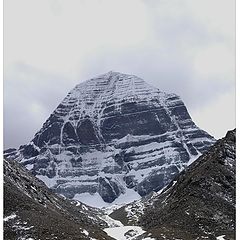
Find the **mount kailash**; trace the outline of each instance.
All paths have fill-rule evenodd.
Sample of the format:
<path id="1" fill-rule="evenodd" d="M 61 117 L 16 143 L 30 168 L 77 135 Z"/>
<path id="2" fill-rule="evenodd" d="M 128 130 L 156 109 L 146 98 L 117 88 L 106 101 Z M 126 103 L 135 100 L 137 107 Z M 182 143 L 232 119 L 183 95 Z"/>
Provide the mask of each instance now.
<path id="1" fill-rule="evenodd" d="M 179 96 L 163 92 L 147 83 L 139 77 L 115 72 L 110 72 L 100 76 L 81 83 L 71 90 L 42 126 L 30 143 L 23 145 L 17 150 L 12 149 L 5 151 L 5 158 L 17 160 L 44 182 L 54 191 L 71 199 L 77 199 L 91 205 L 98 203 L 98 207 L 106 206 L 110 203 L 130 202 L 148 194 L 153 191 L 158 191 L 167 185 L 171 180 L 215 143 L 215 139 L 207 133 L 196 126 Z"/>

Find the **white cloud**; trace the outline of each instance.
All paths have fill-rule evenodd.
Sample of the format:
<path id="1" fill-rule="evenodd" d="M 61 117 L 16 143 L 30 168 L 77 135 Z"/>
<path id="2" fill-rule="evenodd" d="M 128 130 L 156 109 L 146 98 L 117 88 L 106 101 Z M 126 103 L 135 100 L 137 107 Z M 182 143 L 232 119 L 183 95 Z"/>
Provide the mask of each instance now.
<path id="1" fill-rule="evenodd" d="M 185 3 L 188 12 L 198 21 L 205 25 L 208 30 L 211 34 L 217 34 L 217 35 L 227 39 L 232 42 L 235 38 L 235 0 L 204 0 L 198 1 L 186 0 Z"/>
<path id="2" fill-rule="evenodd" d="M 66 1 L 50 2 L 46 0 L 36 1 L 26 0 L 18 1 L 10 0 L 5 3 L 5 62 L 6 68 L 15 62 L 20 61 L 45 71 L 57 74 L 61 73 L 67 76 L 75 76 L 81 69 L 81 65 L 89 54 L 93 54 L 101 49 L 133 47 L 142 43 L 148 34 L 148 20 L 146 16 L 144 5 L 139 1 L 135 0 L 129 1 L 99 1 L 94 0 L 88 1 L 80 1 L 76 0 Z"/>
<path id="3" fill-rule="evenodd" d="M 177 93 L 182 97 L 195 120 L 203 118 L 218 121 L 217 117 L 220 113 L 220 109 L 216 107 L 218 101 L 222 103 L 222 96 L 231 95 L 235 82 L 235 0 L 229 0 L 130 0 L 26 0 L 7 0 L 4 5 L 4 68 L 5 142 L 7 146 L 23 144 L 33 135 L 70 89 L 79 82 L 111 70 L 119 71 L 137 75 L 164 91 Z M 25 116 L 15 121 L 13 117 L 17 108 Z M 220 131 L 220 127 L 209 124 L 216 137 Z M 234 107 L 234 98 L 227 97 L 228 104 Z M 230 119 L 226 119 L 222 125 L 225 130 L 224 123 L 232 125 Z M 235 110 L 231 107 L 229 116 L 233 116 Z M 215 118 L 210 113 L 216 111 Z M 28 131 L 22 131 L 27 125 Z"/>
<path id="4" fill-rule="evenodd" d="M 212 101 L 207 108 L 198 108 L 194 110 L 193 111 L 191 115 L 195 121 L 196 124 L 203 129 L 217 138 L 221 138 L 225 136 L 228 130 L 236 128 L 236 115 L 235 111 L 236 107 L 235 100 L 236 96 L 235 95 L 235 89 L 233 89 L 233 90 L 222 95 Z"/>
<path id="5" fill-rule="evenodd" d="M 194 57 L 193 70 L 198 77 L 203 80 L 207 80 L 216 79 L 216 78 L 221 81 L 229 81 L 232 83 L 235 79 L 235 57 L 233 52 L 229 51 L 228 47 L 225 44 L 221 43 L 215 43 L 203 48 L 196 51 Z"/>

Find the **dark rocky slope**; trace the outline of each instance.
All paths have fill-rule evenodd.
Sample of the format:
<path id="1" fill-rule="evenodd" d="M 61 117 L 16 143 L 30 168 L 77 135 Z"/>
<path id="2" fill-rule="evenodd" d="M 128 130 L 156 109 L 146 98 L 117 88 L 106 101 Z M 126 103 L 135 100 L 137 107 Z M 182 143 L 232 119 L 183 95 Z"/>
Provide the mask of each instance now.
<path id="1" fill-rule="evenodd" d="M 32 239 L 45 240 L 62 239 L 66 240 L 93 239 L 112 239 L 99 228 L 107 227 L 107 224 L 99 217 L 100 213 L 78 202 L 67 200 L 57 195 L 47 188 L 44 183 L 32 175 L 24 168 L 14 161 L 4 161 L 4 239 L 9 240 L 17 240 Z"/>
<path id="2" fill-rule="evenodd" d="M 176 179 L 177 183 L 173 182 L 159 197 L 155 198 L 153 206 L 147 208 L 140 221 L 143 226 L 157 236 L 165 235 L 169 239 L 179 238 L 186 239 L 216 239 L 216 237 L 224 235 L 226 239 L 235 239 L 235 170 L 236 159 L 235 150 L 236 138 L 235 131 L 229 131 L 224 139 L 220 140 L 205 154 L 194 163 Z M 157 239 L 164 239 L 162 236 Z"/>
<path id="3" fill-rule="evenodd" d="M 132 224 L 141 225 L 157 239 L 166 239 L 170 240 L 177 239 L 189 240 L 196 239 L 218 239 L 217 237 L 224 235 L 223 239 L 230 240 L 235 238 L 235 175 L 236 157 L 235 153 L 236 137 L 236 132 L 234 130 L 228 132 L 225 138 L 218 140 L 214 146 L 193 163 L 177 177 L 160 193 L 154 193 L 142 199 L 117 210 L 110 215 L 114 218 L 120 220 L 126 224 Z"/>
<path id="4" fill-rule="evenodd" d="M 76 86 L 66 97 L 46 121 L 30 143 L 22 146 L 17 150 L 10 150 L 5 152 L 5 158 L 18 160 L 55 191 L 71 198 L 81 199 L 81 196 L 88 193 L 91 198 L 100 196 L 106 202 L 111 203 L 123 194 L 128 195 L 132 194 L 134 199 L 146 195 L 153 191 L 157 191 L 165 186 L 181 171 L 206 150 L 215 142 L 214 138 L 196 126 L 192 120 L 183 102 L 177 95 L 165 93 L 156 88 L 151 86 L 136 76 L 114 72 L 110 72 L 95 78 L 91 79 Z"/>

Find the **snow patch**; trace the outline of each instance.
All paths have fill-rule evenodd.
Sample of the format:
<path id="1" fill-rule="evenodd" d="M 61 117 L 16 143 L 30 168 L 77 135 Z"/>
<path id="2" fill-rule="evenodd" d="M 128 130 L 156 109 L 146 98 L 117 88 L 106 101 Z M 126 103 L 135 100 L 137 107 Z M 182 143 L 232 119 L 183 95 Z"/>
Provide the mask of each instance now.
<path id="1" fill-rule="evenodd" d="M 141 199 L 141 196 L 136 192 L 132 189 L 129 189 L 127 188 L 125 193 L 120 195 L 116 200 L 111 203 L 104 202 L 99 193 L 95 193 L 93 194 L 87 193 L 75 194 L 74 199 L 86 204 L 92 207 L 101 208 L 108 208 L 109 210 L 109 207 L 114 206 L 115 210 L 117 208 L 116 205 L 120 207 L 123 205 L 133 202 L 133 201 Z"/>
<path id="2" fill-rule="evenodd" d="M 56 178 L 49 178 L 46 176 L 40 175 L 36 175 L 36 177 L 42 181 L 50 188 L 52 188 L 57 182 Z"/>
<path id="3" fill-rule="evenodd" d="M 87 237 L 89 234 L 89 232 L 88 231 L 84 229 L 82 232 L 83 232 L 83 235 L 84 233 Z"/>
<path id="4" fill-rule="evenodd" d="M 17 217 L 18 216 L 14 213 L 4 218 L 3 221 L 8 221 L 13 219 Z"/>
<path id="5" fill-rule="evenodd" d="M 225 238 L 225 235 L 220 235 L 222 236 L 219 236 L 215 239 L 220 240 L 225 240 L 224 236 Z"/>
<path id="6" fill-rule="evenodd" d="M 202 154 L 198 151 L 197 152 L 198 154 L 196 156 L 190 155 L 190 158 L 187 164 L 187 166 L 191 165 L 194 161 L 198 159 Z"/>
<path id="7" fill-rule="evenodd" d="M 132 189 L 126 188 L 126 192 L 125 193 L 120 195 L 113 203 L 110 204 L 113 205 L 123 205 L 133 202 L 133 201 L 141 199 L 141 197 L 137 192 Z"/>
<path id="8" fill-rule="evenodd" d="M 112 218 L 107 215 L 103 215 L 99 217 L 108 224 L 109 228 L 118 227 L 123 227 L 124 225 L 119 221 Z"/>
<path id="9" fill-rule="evenodd" d="M 32 170 L 32 169 L 34 165 L 35 164 L 29 164 L 25 166 L 28 170 Z"/>
<path id="10" fill-rule="evenodd" d="M 121 227 L 107 228 L 103 230 L 111 237 L 117 240 L 132 240 L 146 232 L 140 227 L 136 226 L 122 226 L 124 227 Z"/>
<path id="11" fill-rule="evenodd" d="M 72 198 L 74 199 L 81 202 L 86 204 L 92 207 L 100 208 L 109 206 L 109 204 L 103 201 L 103 200 L 99 194 L 100 193 L 89 194 L 91 193 L 82 193 L 80 194 L 74 194 L 76 195 Z"/>

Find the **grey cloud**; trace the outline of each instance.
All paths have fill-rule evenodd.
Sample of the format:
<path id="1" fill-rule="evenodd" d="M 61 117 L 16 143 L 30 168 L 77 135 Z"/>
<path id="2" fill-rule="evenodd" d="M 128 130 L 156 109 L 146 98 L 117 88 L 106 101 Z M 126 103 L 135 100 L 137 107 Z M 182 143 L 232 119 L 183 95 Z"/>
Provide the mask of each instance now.
<path id="1" fill-rule="evenodd" d="M 42 44 L 42 39 L 33 38 L 36 44 L 39 40 L 39 47 L 50 47 L 42 50 L 46 53 L 50 52 L 50 58 L 44 54 L 45 59 L 41 59 L 40 52 L 36 51 L 36 56 L 28 53 L 26 59 L 34 59 L 34 63 L 30 63 L 15 57 L 15 52 L 10 52 L 11 48 L 7 47 L 6 54 L 11 54 L 11 64 L 5 69 L 4 82 L 4 147 L 16 147 L 29 141 L 46 119 L 71 89 L 78 83 L 111 70 L 137 75 L 163 91 L 176 93 L 184 100 L 190 112 L 199 118 L 212 118 L 210 122 L 219 121 L 208 113 L 214 110 L 221 96 L 229 95 L 235 87 L 234 65 L 235 61 L 235 41 L 233 31 L 229 31 L 234 23 L 229 18 L 232 10 L 227 9 L 226 15 L 216 15 L 216 22 L 207 22 L 205 15 L 214 21 L 215 9 L 206 9 L 207 13 L 204 13 L 204 3 L 207 8 L 209 3 L 202 1 L 195 2 L 202 7 L 198 12 L 190 0 L 180 1 L 149 0 L 147 1 L 135 1 L 144 4 L 144 17 L 146 25 L 143 29 L 144 37 L 142 36 L 138 25 L 138 31 L 136 36 L 143 37 L 142 41 L 134 38 L 134 29 L 127 35 L 128 31 L 124 31 L 125 25 L 118 29 L 112 29 L 114 33 L 121 37 L 118 43 L 116 36 L 111 40 L 112 34 L 111 28 L 108 32 L 103 25 L 105 37 L 95 34 L 94 30 L 101 35 L 101 29 L 94 29 L 95 21 L 91 21 L 91 34 L 87 36 L 88 20 L 84 25 L 82 22 L 73 26 L 74 31 L 68 30 L 68 19 L 63 17 L 68 16 L 60 2 L 50 1 L 50 8 L 53 15 L 58 17 L 52 20 L 49 11 L 43 27 L 48 28 L 48 20 L 53 22 L 53 26 L 58 26 L 58 35 L 54 36 L 54 31 L 47 29 L 41 32 L 46 33 L 50 30 L 52 40 L 46 44 Z M 216 56 L 211 52 L 211 62 L 207 56 L 200 54 L 217 45 L 223 52 L 228 52 L 227 58 Z M 55 48 L 53 40 L 58 40 L 57 36 L 63 36 L 60 46 L 66 41 L 66 45 L 64 49 Z M 208 131 L 213 128 L 214 124 L 199 124 Z M 221 28 L 216 27 L 221 18 L 227 18 L 225 26 L 220 24 Z M 225 132 L 227 124 L 231 127 L 234 121 L 222 123 Z M 71 38 L 60 31 L 63 23 L 63 28 L 70 34 Z M 214 71 L 208 72 L 208 61 L 210 66 L 214 66 Z M 228 104 L 234 105 L 233 99 L 228 97 Z M 82 55 L 79 58 L 70 54 Z M 75 23 L 71 17 L 70 25 Z M 66 69 L 59 69 L 64 67 L 65 62 L 67 66 Z M 199 117 L 202 113 L 207 115 L 203 117 Z M 127 38 L 131 38 L 129 45 Z M 27 34 L 28 28 L 23 32 Z M 22 55 L 22 50 L 17 54 Z M 131 17 L 134 18 L 134 10 Z M 74 11 L 74 17 L 78 16 Z M 215 132 L 219 132 L 219 126 Z M 228 63 L 229 69 L 225 68 Z M 81 3 L 77 2 L 79 8 Z M 70 63 L 74 65 L 71 69 Z"/>
<path id="2" fill-rule="evenodd" d="M 122 51 L 113 50 L 99 53 L 99 55 L 96 54 L 85 63 L 85 75 L 91 77 L 86 73 L 92 73 L 92 76 L 97 75 L 110 70 L 121 71 L 128 73 L 137 75 L 158 88 L 163 91 L 169 92 L 173 92 L 181 96 L 185 100 L 187 105 L 191 108 L 207 105 L 209 102 L 225 92 L 229 91 L 236 86 L 234 84 L 234 79 L 220 81 L 220 78 L 215 79 L 211 79 L 204 81 L 198 78 L 192 70 L 191 60 L 187 59 L 176 54 L 166 52 L 150 47 L 152 48 L 137 49 Z"/>
<path id="3" fill-rule="evenodd" d="M 37 69 L 22 63 L 17 63 L 10 74 L 4 78 L 4 143 L 5 148 L 10 147 L 17 147 L 30 141 L 33 136 L 40 128 L 49 115 L 57 106 L 76 83 L 75 82 L 57 75 L 47 74 Z"/>

